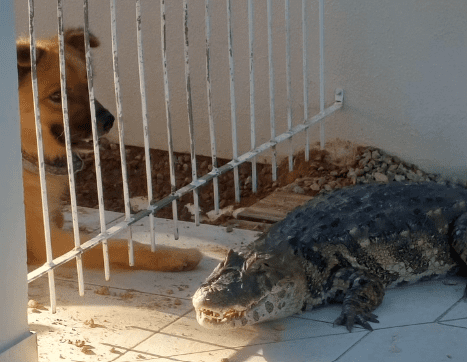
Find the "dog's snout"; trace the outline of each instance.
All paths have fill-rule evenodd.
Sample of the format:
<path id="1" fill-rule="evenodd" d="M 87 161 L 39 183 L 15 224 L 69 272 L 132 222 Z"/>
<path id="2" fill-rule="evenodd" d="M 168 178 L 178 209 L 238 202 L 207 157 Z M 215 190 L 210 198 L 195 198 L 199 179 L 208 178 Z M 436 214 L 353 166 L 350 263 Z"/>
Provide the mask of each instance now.
<path id="1" fill-rule="evenodd" d="M 95 102 L 96 112 L 96 118 L 99 130 L 99 135 L 102 135 L 107 133 L 112 127 L 115 119 L 113 115 L 97 101 Z"/>

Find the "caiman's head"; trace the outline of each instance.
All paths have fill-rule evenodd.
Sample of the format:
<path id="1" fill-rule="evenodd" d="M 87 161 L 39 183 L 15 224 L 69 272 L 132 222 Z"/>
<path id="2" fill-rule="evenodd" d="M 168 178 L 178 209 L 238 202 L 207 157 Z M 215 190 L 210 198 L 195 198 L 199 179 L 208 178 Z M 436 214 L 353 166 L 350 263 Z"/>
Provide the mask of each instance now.
<path id="1" fill-rule="evenodd" d="M 294 256 L 290 248 L 274 249 L 274 253 L 264 253 L 252 251 L 240 253 L 230 250 L 225 260 L 220 263 L 192 297 L 198 323 L 206 328 L 231 329 L 288 316 L 298 312 L 303 308 L 308 291 L 303 264 L 300 257 Z"/>

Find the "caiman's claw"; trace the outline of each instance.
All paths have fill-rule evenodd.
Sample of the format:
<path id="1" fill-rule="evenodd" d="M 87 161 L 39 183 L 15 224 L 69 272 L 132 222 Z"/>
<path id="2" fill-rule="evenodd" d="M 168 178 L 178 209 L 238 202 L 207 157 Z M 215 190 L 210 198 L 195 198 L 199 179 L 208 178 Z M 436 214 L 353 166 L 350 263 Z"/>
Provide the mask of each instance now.
<path id="1" fill-rule="evenodd" d="M 356 324 L 360 325 L 369 331 L 373 331 L 373 329 L 368 322 L 369 321 L 375 323 L 379 323 L 377 316 L 372 313 L 363 314 L 357 315 L 353 312 L 346 313 L 342 311 L 339 317 L 334 321 L 333 326 L 338 325 L 345 325 L 350 333 L 355 323 Z"/>

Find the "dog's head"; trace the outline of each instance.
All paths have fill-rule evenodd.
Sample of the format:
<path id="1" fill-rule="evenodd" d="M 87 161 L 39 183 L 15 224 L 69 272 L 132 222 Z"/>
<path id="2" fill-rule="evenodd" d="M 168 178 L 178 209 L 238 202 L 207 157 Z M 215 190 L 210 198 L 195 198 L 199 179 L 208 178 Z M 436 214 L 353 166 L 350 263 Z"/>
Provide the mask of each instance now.
<path id="1" fill-rule="evenodd" d="M 65 142 L 62 109 L 59 58 L 59 48 L 57 36 L 49 39 L 36 41 L 36 59 L 38 92 L 45 160 L 47 165 L 52 165 L 56 168 L 66 167 Z M 85 56 L 84 33 L 82 29 L 70 29 L 65 32 L 65 54 L 67 89 L 67 99 L 71 139 L 73 150 L 78 151 L 88 150 L 93 146 L 89 142 L 92 137 L 91 119 Z M 29 39 L 18 39 L 17 44 L 17 60 L 19 80 L 19 94 L 23 153 L 37 160 L 37 149 L 31 75 L 31 60 Z M 99 102 L 95 101 L 95 106 L 98 132 L 100 136 L 108 132 L 113 125 L 114 117 Z M 90 47 L 97 47 L 99 43 L 98 39 L 90 34 Z"/>

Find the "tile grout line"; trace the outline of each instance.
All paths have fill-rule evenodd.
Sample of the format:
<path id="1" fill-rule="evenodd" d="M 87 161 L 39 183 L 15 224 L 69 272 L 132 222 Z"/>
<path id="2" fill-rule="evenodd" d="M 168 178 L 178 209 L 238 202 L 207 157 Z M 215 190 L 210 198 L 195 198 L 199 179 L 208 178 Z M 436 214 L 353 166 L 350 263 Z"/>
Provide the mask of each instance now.
<path id="1" fill-rule="evenodd" d="M 457 301 L 443 313 L 438 317 L 435 320 L 435 321 L 437 324 L 440 320 L 442 318 L 448 313 L 456 306 L 462 301 L 463 301 L 463 298 L 461 298 Z"/>
<path id="2" fill-rule="evenodd" d="M 134 346 L 127 348 L 125 348 L 125 352 L 118 356 L 114 359 L 111 361 L 115 361 L 129 352 L 130 352 L 139 345 L 151 338 L 162 331 L 164 329 L 168 327 L 177 321 L 184 317 L 191 312 L 195 308 L 190 308 L 189 310 L 180 316 L 171 321 L 167 324 L 156 331 L 155 331 L 147 337 L 142 340 L 134 345 Z M 158 358 L 166 358 L 170 359 L 171 358 L 167 357 L 155 355 L 156 356 L 158 356 Z M 143 330 L 148 330 L 149 332 L 148 328 Z M 143 328 L 138 328 L 141 329 Z"/>
<path id="3" fill-rule="evenodd" d="M 363 340 L 370 334 L 373 333 L 370 331 L 368 332 L 353 344 L 338 357 L 332 362 L 336 362 L 338 361 L 348 352 L 352 349 Z"/>
<path id="4" fill-rule="evenodd" d="M 155 296 L 182 299 L 187 301 L 191 300 L 192 296 L 190 297 L 179 297 L 171 295 L 165 294 L 161 294 L 148 292 L 136 290 L 131 288 L 129 289 L 111 286 L 108 286 L 86 282 L 85 285 L 87 285 L 97 287 L 105 287 L 119 290 L 124 291 L 131 293 L 131 292 L 149 295 L 151 296 Z M 59 277 L 57 277 L 54 279 L 66 282 L 76 282 L 78 281 Z"/>

